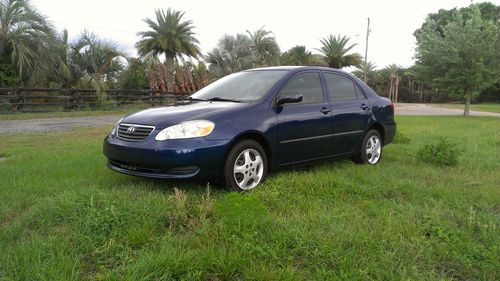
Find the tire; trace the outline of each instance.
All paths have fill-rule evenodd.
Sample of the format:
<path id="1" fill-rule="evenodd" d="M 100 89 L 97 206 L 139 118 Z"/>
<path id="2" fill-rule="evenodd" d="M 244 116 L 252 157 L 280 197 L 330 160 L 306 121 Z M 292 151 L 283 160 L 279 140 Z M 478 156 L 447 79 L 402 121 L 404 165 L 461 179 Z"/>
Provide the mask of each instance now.
<path id="1" fill-rule="evenodd" d="M 382 155 L 382 139 L 379 132 L 376 130 L 369 130 L 365 135 L 362 142 L 358 153 L 353 157 L 355 162 L 362 164 L 368 164 L 373 165 L 377 164 L 380 160 Z M 371 148 L 375 146 L 375 149 Z"/>
<path id="2" fill-rule="evenodd" d="M 264 149 L 258 142 L 251 140 L 242 140 L 233 146 L 227 156 L 223 167 L 222 176 L 225 185 L 231 189 L 237 191 L 247 191 L 253 189 L 265 180 L 267 176 L 268 165 L 267 156 Z"/>

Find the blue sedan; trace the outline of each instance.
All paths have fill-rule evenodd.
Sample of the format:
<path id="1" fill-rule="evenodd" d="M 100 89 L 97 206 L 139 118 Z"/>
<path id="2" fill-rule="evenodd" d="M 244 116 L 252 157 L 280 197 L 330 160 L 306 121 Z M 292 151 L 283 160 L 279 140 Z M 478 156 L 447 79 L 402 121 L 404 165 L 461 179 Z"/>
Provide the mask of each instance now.
<path id="1" fill-rule="evenodd" d="M 220 181 L 226 186 L 238 191 L 253 189 L 265 180 L 268 173 L 282 167 L 341 156 L 350 157 L 359 163 L 374 165 L 380 161 L 383 146 L 391 142 L 395 134 L 394 107 L 390 100 L 380 97 L 359 79 L 345 72 L 329 68 L 317 67 L 272 67 L 248 70 L 226 76 L 195 93 L 185 100 L 168 106 L 148 109 L 126 116 L 119 121 L 104 141 L 104 153 L 108 160 L 108 167 L 115 171 L 136 176 L 171 179 L 194 178 Z"/>

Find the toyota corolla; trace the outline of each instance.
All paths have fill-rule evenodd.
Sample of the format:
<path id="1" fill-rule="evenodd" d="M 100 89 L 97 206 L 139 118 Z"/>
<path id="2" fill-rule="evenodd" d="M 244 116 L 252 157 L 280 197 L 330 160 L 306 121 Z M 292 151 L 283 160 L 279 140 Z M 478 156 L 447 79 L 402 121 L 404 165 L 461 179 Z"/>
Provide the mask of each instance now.
<path id="1" fill-rule="evenodd" d="M 380 161 L 383 147 L 391 142 L 395 134 L 394 105 L 387 99 L 379 96 L 359 79 L 343 71 L 320 67 L 271 67 L 244 71 L 226 76 L 198 91 L 183 101 L 167 106 L 148 109 L 123 117 L 104 140 L 104 153 L 108 160 L 108 167 L 115 171 L 130 175 L 155 178 L 173 179 L 194 178 L 218 181 L 235 190 L 250 190 L 262 183 L 270 172 L 280 168 L 321 159 L 340 157 L 350 157 L 359 163 L 374 165 Z"/>

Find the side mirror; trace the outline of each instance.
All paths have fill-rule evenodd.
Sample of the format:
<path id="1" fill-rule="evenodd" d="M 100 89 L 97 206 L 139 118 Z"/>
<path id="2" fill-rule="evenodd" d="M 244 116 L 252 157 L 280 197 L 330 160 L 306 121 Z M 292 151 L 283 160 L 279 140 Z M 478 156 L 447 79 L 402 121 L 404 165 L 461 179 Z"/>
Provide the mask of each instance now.
<path id="1" fill-rule="evenodd" d="M 297 95 L 290 96 L 286 96 L 278 97 L 276 103 L 278 105 L 282 105 L 286 103 L 298 103 L 302 101 L 303 99 L 303 95 L 301 94 L 295 94 Z"/>

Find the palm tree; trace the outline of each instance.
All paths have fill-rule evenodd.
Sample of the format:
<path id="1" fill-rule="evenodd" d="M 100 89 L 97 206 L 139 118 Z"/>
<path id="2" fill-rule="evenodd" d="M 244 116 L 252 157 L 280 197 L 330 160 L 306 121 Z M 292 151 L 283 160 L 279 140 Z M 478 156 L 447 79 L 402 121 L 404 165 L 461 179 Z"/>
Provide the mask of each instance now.
<path id="1" fill-rule="evenodd" d="M 42 15 L 30 4 L 29 0 L 0 0 L 0 59 L 11 64 L 18 76 L 22 81 L 26 81 L 30 84 L 35 84 L 41 81 L 44 81 L 47 76 L 54 73 L 61 63 L 60 59 L 53 50 L 57 48 L 57 38 L 55 30 L 52 25 L 47 22 L 46 18 Z"/>
<path id="2" fill-rule="evenodd" d="M 329 67 L 340 69 L 343 67 L 354 66 L 359 66 L 362 58 L 360 54 L 356 53 L 350 54 L 348 53 L 358 44 L 353 44 L 349 45 L 349 38 L 346 36 L 335 35 L 337 36 L 329 35 L 329 36 L 320 40 L 322 46 L 319 50 L 322 54 L 326 63 L 327 63 Z"/>
<path id="3" fill-rule="evenodd" d="M 282 65 L 309 65 L 311 64 L 312 56 L 311 52 L 307 50 L 305 46 L 295 46 L 290 49 L 282 54 L 281 61 Z"/>
<path id="4" fill-rule="evenodd" d="M 76 42 L 71 45 L 70 58 L 71 62 L 81 71 L 82 75 L 80 82 L 80 85 L 84 87 L 91 87 L 96 90 L 100 100 L 98 101 L 102 101 L 102 93 L 107 89 L 107 83 L 115 82 L 119 73 L 124 68 L 120 60 L 122 58 L 126 58 L 126 54 L 118 49 L 115 43 L 110 41 L 99 38 L 94 34 L 87 31 L 84 31 Z"/>
<path id="5" fill-rule="evenodd" d="M 275 38 L 270 31 L 265 30 L 263 26 L 261 28 L 253 32 L 253 33 L 247 30 L 247 34 L 249 35 L 251 42 L 251 48 L 254 53 L 256 60 L 257 66 L 268 66 L 275 65 L 279 64 L 279 60 L 280 50 Z"/>
<path id="6" fill-rule="evenodd" d="M 359 78 L 363 80 L 365 71 L 366 71 L 367 80 L 365 82 L 370 85 L 372 85 L 369 83 L 373 82 L 376 71 L 375 72 L 376 65 L 373 63 L 369 61 L 365 63 L 365 61 L 361 61 L 359 65 L 356 70 L 353 71 L 353 74 Z"/>
<path id="7" fill-rule="evenodd" d="M 214 74 L 215 76 L 220 77 L 236 72 L 254 67 L 256 59 L 252 50 L 252 40 L 245 34 L 238 34 L 235 36 L 226 34 L 221 38 L 220 38 L 216 48 L 209 52 L 205 58 L 210 65 L 210 69 Z"/>
<path id="8" fill-rule="evenodd" d="M 167 80 L 168 91 L 173 91 L 174 79 L 173 70 L 174 72 L 174 60 L 178 57 L 182 58 L 183 55 L 191 57 L 197 58 L 200 53 L 198 45 L 198 41 L 193 31 L 194 27 L 191 20 L 183 21 L 184 12 L 176 11 L 169 8 L 166 13 L 160 9 L 155 10 L 156 17 L 156 21 L 148 18 L 143 20 L 149 26 L 150 30 L 136 33 L 143 38 L 135 44 L 140 55 L 144 56 L 150 54 L 157 56 L 158 55 L 165 54 L 165 64 L 170 75 Z"/>

